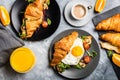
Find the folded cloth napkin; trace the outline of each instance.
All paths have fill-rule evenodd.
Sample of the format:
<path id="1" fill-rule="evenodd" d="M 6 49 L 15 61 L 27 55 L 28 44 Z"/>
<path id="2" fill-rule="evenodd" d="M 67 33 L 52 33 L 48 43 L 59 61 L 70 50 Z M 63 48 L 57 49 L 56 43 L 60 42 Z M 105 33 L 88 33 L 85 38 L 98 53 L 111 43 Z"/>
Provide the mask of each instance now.
<path id="1" fill-rule="evenodd" d="M 15 49 L 19 47 L 24 46 L 24 42 L 20 39 L 18 38 L 14 35 L 12 35 L 10 31 L 6 28 L 0 24 L 0 66 L 2 66 L 7 62 L 8 62 L 10 55 L 13 51 Z"/>

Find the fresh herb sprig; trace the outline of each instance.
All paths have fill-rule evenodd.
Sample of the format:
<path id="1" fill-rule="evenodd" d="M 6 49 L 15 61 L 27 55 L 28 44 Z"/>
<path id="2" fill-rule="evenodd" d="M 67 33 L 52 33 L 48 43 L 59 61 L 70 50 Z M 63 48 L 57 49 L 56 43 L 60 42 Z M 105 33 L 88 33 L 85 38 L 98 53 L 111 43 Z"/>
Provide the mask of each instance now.
<path id="1" fill-rule="evenodd" d="M 70 68 L 70 65 L 66 64 L 65 64 L 62 62 L 60 62 L 57 66 L 58 73 L 59 72 L 64 72 L 64 70 Z"/>
<path id="2" fill-rule="evenodd" d="M 47 18 L 47 21 L 48 25 L 51 25 L 52 22 L 51 22 L 50 18 Z"/>
<path id="3" fill-rule="evenodd" d="M 88 37 L 86 36 L 81 36 L 81 39 L 84 40 Z"/>
<path id="4" fill-rule="evenodd" d="M 32 3 L 36 0 L 25 0 L 29 3 Z"/>
<path id="5" fill-rule="evenodd" d="M 82 69 L 82 68 L 79 63 L 76 65 L 74 65 L 74 68 L 78 69 Z"/>
<path id="6" fill-rule="evenodd" d="M 109 50 L 107 52 L 108 57 L 111 58 L 114 52 L 115 51 Z"/>
<path id="7" fill-rule="evenodd" d="M 88 55 L 89 56 L 93 58 L 97 55 L 97 52 L 93 50 L 92 50 L 91 54 L 89 51 L 86 51 Z"/>

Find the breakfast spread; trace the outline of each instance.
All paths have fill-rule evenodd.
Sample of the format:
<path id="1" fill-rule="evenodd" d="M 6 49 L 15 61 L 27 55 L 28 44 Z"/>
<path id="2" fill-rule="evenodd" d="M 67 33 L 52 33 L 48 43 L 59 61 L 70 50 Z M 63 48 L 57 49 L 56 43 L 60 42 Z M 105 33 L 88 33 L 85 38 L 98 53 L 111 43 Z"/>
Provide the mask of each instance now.
<path id="1" fill-rule="evenodd" d="M 44 19 L 45 15 L 44 17 L 44 10 L 48 9 L 48 7 L 49 3 L 48 5 L 49 0 L 35 0 L 34 2 L 29 4 L 26 8 L 25 13 L 24 11 L 24 16 L 23 21 L 21 27 L 21 31 L 20 36 L 22 39 L 27 38 L 33 37 L 32 36 L 34 33 L 41 25 L 42 23 L 42 26 L 46 28 L 48 25 L 48 24 Z"/>
<path id="2" fill-rule="evenodd" d="M 91 54 L 89 51 L 88 51 L 90 47 L 90 46 L 92 43 L 92 36 L 81 36 L 80 38 L 78 32 L 74 31 L 72 33 L 67 36 L 64 37 L 58 41 L 54 44 L 54 48 L 53 59 L 52 59 L 50 64 L 53 68 L 54 66 L 58 72 L 64 72 L 64 70 L 73 66 L 78 69 L 82 69 L 82 68 L 86 67 L 86 66 L 91 60 L 91 59 L 97 55 L 97 53 L 93 50 Z M 87 51 L 87 55 L 85 55 L 85 51 Z M 63 66 L 65 67 L 62 67 Z"/>
<path id="3" fill-rule="evenodd" d="M 93 38 L 90 34 L 88 35 L 81 35 L 79 32 L 75 31 L 74 31 L 72 32 L 66 36 L 63 37 L 55 42 L 53 48 L 52 58 L 50 62 L 50 66 L 56 69 L 57 72 L 61 73 L 68 69 L 73 68 L 80 71 L 81 70 L 87 67 L 95 58 L 97 54 L 96 50 L 90 48 L 93 46 Z M 20 27 L 20 38 L 24 39 L 29 38 L 31 38 L 33 35 L 37 30 L 37 29 L 41 27 L 45 29 L 51 24 L 51 20 L 49 18 L 45 18 L 45 10 L 48 10 L 48 7 L 50 3 L 50 0 L 27 0 L 29 3 L 26 8 L 22 20 L 22 24 Z M 101 47 L 110 51 L 107 52 L 111 55 L 112 55 L 112 59 L 113 63 L 120 67 L 120 14 L 118 13 L 98 23 L 95 29 L 99 31 L 100 30 L 104 30 L 106 33 L 100 35 L 100 39 L 102 40 L 100 43 Z M 35 66 L 36 58 L 34 54 L 30 49 L 25 47 L 21 47 L 13 51 L 13 52 L 10 57 L 10 64 L 13 69 L 14 70 L 19 73 L 25 73 L 29 71 Z M 71 11 L 72 16 L 78 21 L 84 18 L 88 13 L 86 7 L 80 4 L 77 4 L 70 9 Z M 10 24 L 10 18 L 8 13 L 6 9 L 2 6 L 0 6 L 0 19 L 3 25 L 6 26 Z M 98 12 L 102 12 L 105 6 L 106 2 L 106 0 L 97 0 L 95 7 L 95 11 Z M 111 32 L 107 32 L 108 31 L 113 31 Z M 115 54 L 110 54 L 113 53 Z"/>

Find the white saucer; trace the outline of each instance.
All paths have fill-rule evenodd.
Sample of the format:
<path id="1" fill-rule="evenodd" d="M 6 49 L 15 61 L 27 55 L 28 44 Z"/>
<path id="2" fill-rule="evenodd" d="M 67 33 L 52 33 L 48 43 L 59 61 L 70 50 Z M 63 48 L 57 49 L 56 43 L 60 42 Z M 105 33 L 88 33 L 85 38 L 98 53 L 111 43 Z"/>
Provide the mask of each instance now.
<path id="1" fill-rule="evenodd" d="M 64 10 L 64 15 L 67 22 L 73 26 L 79 27 L 84 25 L 88 23 L 91 19 L 92 17 L 92 10 L 90 10 L 92 9 L 88 10 L 88 14 L 87 14 L 86 18 L 85 18 L 82 20 L 77 20 L 72 17 L 71 13 L 71 9 L 74 4 L 79 3 L 83 4 L 87 6 L 89 6 L 91 5 L 86 2 L 82 0 L 73 0 L 68 3 L 67 4 Z M 93 7 L 92 6 L 92 8 L 93 8 Z"/>

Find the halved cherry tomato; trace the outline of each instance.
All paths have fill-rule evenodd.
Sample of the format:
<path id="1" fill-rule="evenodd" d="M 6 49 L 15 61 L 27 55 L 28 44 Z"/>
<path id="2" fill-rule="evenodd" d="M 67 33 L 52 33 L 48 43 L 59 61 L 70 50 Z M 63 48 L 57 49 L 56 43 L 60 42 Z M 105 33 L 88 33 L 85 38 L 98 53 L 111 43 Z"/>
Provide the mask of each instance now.
<path id="1" fill-rule="evenodd" d="M 45 28 L 49 27 L 48 26 L 48 25 L 47 21 L 43 21 L 42 23 L 42 27 Z"/>
<path id="2" fill-rule="evenodd" d="M 83 59 L 85 63 L 89 63 L 91 61 L 91 57 L 87 55 L 86 56 L 85 55 Z"/>
<path id="3" fill-rule="evenodd" d="M 85 42 L 83 42 L 83 46 L 85 50 L 88 50 L 90 48 L 90 44 L 89 44 Z"/>

